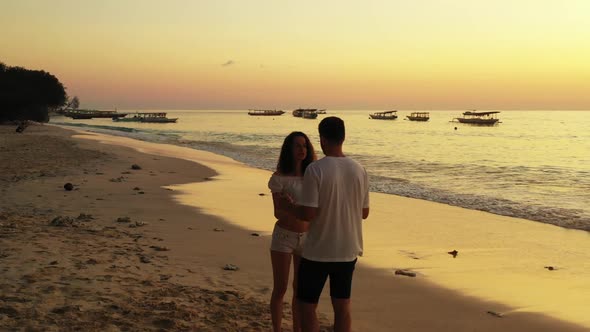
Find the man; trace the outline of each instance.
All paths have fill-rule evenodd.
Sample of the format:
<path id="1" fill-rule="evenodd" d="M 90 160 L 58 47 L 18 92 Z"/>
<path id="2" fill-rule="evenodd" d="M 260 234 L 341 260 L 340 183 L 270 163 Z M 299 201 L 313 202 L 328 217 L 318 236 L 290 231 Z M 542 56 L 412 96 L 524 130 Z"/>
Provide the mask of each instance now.
<path id="1" fill-rule="evenodd" d="M 299 272 L 297 297 L 300 305 L 303 331 L 319 332 L 319 324 L 316 313 L 317 305 L 326 280 L 330 278 L 330 292 L 334 313 L 334 332 L 351 331 L 351 315 L 350 298 L 353 273 L 357 257 L 362 255 L 363 248 L 362 233 L 362 220 L 367 218 L 369 214 L 368 176 L 364 168 L 358 163 L 343 154 L 342 147 L 345 137 L 344 121 L 336 117 L 328 117 L 323 119 L 319 125 L 320 144 L 325 157 L 309 165 L 304 175 L 302 203 L 297 208 L 297 213 L 304 220 L 310 221 L 310 227 L 303 250 Z"/>

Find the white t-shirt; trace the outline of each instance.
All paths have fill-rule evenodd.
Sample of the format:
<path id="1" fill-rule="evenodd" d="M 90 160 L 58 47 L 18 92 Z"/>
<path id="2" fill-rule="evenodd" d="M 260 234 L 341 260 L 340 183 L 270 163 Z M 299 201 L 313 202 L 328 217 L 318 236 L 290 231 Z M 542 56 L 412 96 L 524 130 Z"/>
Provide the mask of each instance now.
<path id="1" fill-rule="evenodd" d="M 368 177 L 365 169 L 357 162 L 347 157 L 331 157 L 327 156 L 309 165 L 304 174 L 302 201 L 298 205 L 320 208 L 315 219 L 311 221 L 302 256 L 309 260 L 325 262 L 345 262 L 352 261 L 363 253 L 362 225 L 362 210 L 369 207 Z"/>

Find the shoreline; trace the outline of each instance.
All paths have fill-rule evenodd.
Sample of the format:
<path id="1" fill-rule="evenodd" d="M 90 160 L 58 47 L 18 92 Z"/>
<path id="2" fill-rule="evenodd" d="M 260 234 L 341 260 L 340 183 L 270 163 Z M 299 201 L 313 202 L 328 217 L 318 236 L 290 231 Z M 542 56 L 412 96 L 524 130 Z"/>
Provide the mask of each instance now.
<path id="1" fill-rule="evenodd" d="M 485 132 L 466 130 L 450 134 L 438 126 L 421 130 L 416 135 L 410 134 L 415 127 L 399 124 L 401 139 L 398 152 L 401 156 L 399 162 L 392 160 L 392 154 L 383 155 L 370 144 L 381 139 L 365 133 L 370 127 L 385 136 L 382 126 L 369 125 L 361 120 L 358 111 L 343 115 L 351 121 L 362 121 L 351 128 L 358 133 L 353 137 L 363 137 L 362 142 L 351 145 L 348 152 L 363 162 L 371 174 L 371 190 L 399 196 L 421 199 L 476 210 L 483 210 L 496 214 L 558 225 L 565 228 L 590 230 L 590 215 L 586 205 L 578 197 L 584 197 L 583 191 L 571 192 L 562 187 L 568 182 L 573 190 L 581 189 L 588 182 L 582 179 L 587 167 L 559 168 L 561 164 L 548 161 L 547 166 L 540 167 L 533 154 L 530 166 L 525 160 L 516 163 L 505 160 L 504 156 L 492 155 L 488 158 L 500 158 L 495 162 L 483 160 L 466 161 L 467 165 L 439 155 L 427 148 L 436 144 L 423 136 L 427 134 L 442 139 L 450 139 L 447 150 L 456 152 L 460 145 L 469 151 L 473 144 L 464 146 L 466 139 L 485 140 Z M 58 121 L 76 128 L 100 132 L 110 135 L 131 137 L 158 143 L 166 143 L 208 151 L 235 159 L 257 168 L 273 170 L 276 162 L 272 156 L 279 153 L 273 141 L 279 129 L 287 133 L 291 125 L 301 126 L 312 135 L 317 129 L 306 122 L 294 124 L 288 119 L 280 117 L 274 123 L 277 129 L 265 128 L 268 124 L 249 117 L 240 122 L 238 113 L 231 115 L 213 113 L 189 112 L 176 114 L 186 120 L 174 128 L 152 127 L 147 133 L 144 126 L 114 124 L 100 119 L 90 122 Z M 261 150 L 248 134 L 240 136 L 231 129 L 220 128 L 217 121 L 221 119 L 226 123 L 238 126 L 240 132 L 249 133 L 260 139 L 260 144 L 265 147 Z M 506 129 L 497 134 L 506 139 L 519 135 L 518 128 Z M 199 133 L 210 132 L 214 135 L 223 135 L 218 142 L 212 142 Z M 422 143 L 409 145 L 418 136 Z M 251 126 L 262 124 L 261 132 Z M 200 123 L 214 123 L 211 129 Z M 423 154 L 433 157 L 414 158 Z M 581 147 L 573 143 L 571 150 Z M 498 149 L 508 143 L 503 140 Z M 554 196 L 551 188 L 560 193 Z M 480 178 L 483 182 L 468 180 Z M 396 173 L 406 173 L 400 178 Z M 560 161 L 563 156 L 555 156 Z M 407 155 L 413 151 L 416 155 Z"/>
<path id="2" fill-rule="evenodd" d="M 181 284 L 193 287 L 206 285 L 223 292 L 228 289 L 254 301 L 249 307 L 265 310 L 272 285 L 268 255 L 269 231 L 272 227 L 269 196 L 258 196 L 266 191 L 266 182 L 259 180 L 269 176 L 270 172 L 250 168 L 228 158 L 190 149 L 91 133 L 71 135 L 74 142 L 88 149 L 108 153 L 116 153 L 119 157 L 100 167 L 111 170 L 109 175 L 105 170 L 92 174 L 80 174 L 87 182 L 80 181 L 80 192 L 85 192 L 92 182 L 100 179 L 104 196 L 103 200 L 95 202 L 94 213 L 100 218 L 112 220 L 123 211 L 146 218 L 148 225 L 140 229 L 158 239 L 170 250 L 166 252 L 167 259 L 161 258 L 162 270 L 175 271 L 182 275 L 169 277 Z M 406 331 L 446 330 L 451 331 L 470 331 L 476 328 L 481 331 L 521 331 L 525 330 L 546 331 L 583 331 L 582 327 L 535 313 L 517 312 L 505 305 L 477 299 L 435 285 L 425 278 L 407 278 L 396 276 L 386 269 L 367 266 L 363 261 L 372 259 L 372 252 L 379 252 L 380 247 L 366 247 L 367 257 L 359 260 L 353 293 L 353 329 L 360 331 L 371 331 L 399 329 Z M 163 167 L 161 171 L 142 171 L 123 175 L 126 187 L 135 186 L 134 177 L 146 183 L 158 181 L 149 185 L 144 194 L 133 193 L 132 188 L 126 188 L 126 195 L 135 200 L 112 202 L 107 196 L 118 197 L 118 193 L 112 193 L 112 187 L 122 183 L 106 181 L 106 177 L 122 174 L 121 169 L 113 171 L 113 164 L 128 165 L 142 157 L 142 169 L 153 170 Z M 75 212 L 89 202 L 78 197 L 61 197 L 54 211 Z M 39 180 L 24 180 L 20 195 L 11 193 L 10 197 L 24 200 L 26 195 L 36 191 L 35 186 L 25 183 Z M 319 310 L 326 316 L 331 312 L 324 293 Z M 229 263 L 240 266 L 240 271 L 223 271 L 222 266 Z M 379 215 L 368 220 L 367 229 L 375 220 L 384 221 L 388 217 Z M 383 207 L 383 196 L 371 194 L 379 207 Z M 268 313 L 260 311 L 254 319 L 261 322 L 260 315 L 269 319 Z M 491 315 L 487 311 L 505 313 L 501 319 Z M 243 322 L 248 315 L 237 315 L 234 321 Z M 63 180 L 67 175 L 57 174 L 51 181 Z M 260 231 L 261 237 L 249 236 L 252 231 Z M 61 135 L 68 137 L 72 130 L 64 129 Z M 24 134 L 33 136 L 34 131 L 31 126 Z M 147 198 L 157 203 L 147 205 L 143 203 Z M 99 154 L 96 158 L 98 165 L 105 156 Z M 262 326 L 251 326 L 252 330 L 264 330 Z M 213 232 L 213 228 L 223 228 L 225 232 Z M 53 188 L 50 193 L 64 193 Z M 80 139 L 81 135 L 94 140 Z M 179 156 L 193 161 L 179 160 Z M 37 126 L 46 129 L 53 126 Z M 99 191 L 95 189 L 90 195 Z"/>

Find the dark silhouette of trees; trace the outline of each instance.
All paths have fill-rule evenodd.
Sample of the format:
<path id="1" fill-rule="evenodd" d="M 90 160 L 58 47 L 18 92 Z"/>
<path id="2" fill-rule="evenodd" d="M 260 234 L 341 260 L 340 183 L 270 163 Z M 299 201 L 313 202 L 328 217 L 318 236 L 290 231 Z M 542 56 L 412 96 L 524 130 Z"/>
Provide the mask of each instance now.
<path id="1" fill-rule="evenodd" d="M 63 106 L 67 98 L 64 86 L 59 81 L 56 77 L 44 71 L 30 70 L 20 67 L 10 67 L 0 62 L 0 122 L 5 121 L 20 121 L 31 120 L 45 122 L 49 120 L 48 112 Z"/>
<path id="2" fill-rule="evenodd" d="M 76 96 L 75 96 L 69 101 L 68 106 L 68 108 L 75 110 L 77 110 L 79 107 L 79 98 Z"/>

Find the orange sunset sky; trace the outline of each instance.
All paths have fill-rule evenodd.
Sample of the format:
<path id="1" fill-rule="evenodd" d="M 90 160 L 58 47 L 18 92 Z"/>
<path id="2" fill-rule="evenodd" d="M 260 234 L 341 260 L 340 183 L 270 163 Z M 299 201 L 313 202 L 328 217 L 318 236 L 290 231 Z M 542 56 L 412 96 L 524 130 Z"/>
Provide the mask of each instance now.
<path id="1" fill-rule="evenodd" d="M 338 109 L 466 109 L 590 109 L 590 1 L 586 0 L 388 0 L 349 1 L 345 0 L 286 1 L 278 0 L 178 0 L 162 1 L 140 0 L 2 0 L 0 6 L 0 61 L 7 65 L 46 70 L 58 77 L 71 96 L 79 96 L 83 107 L 110 109 L 224 109 L 314 107 Z"/>

